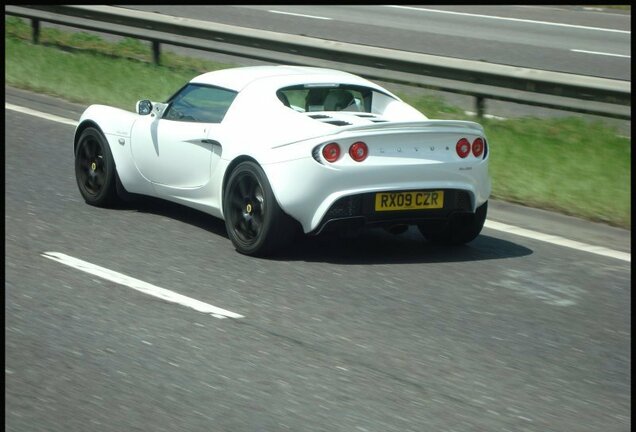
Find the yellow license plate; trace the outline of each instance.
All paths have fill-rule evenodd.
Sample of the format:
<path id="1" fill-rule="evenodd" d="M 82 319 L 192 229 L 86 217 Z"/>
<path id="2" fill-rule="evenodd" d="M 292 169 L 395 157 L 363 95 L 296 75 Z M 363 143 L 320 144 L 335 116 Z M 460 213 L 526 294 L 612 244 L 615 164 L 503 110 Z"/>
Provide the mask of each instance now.
<path id="1" fill-rule="evenodd" d="M 375 198 L 375 211 L 382 211 L 411 210 L 432 209 L 439 209 L 443 208 L 444 202 L 444 191 L 413 191 L 411 192 L 398 192 L 376 193 Z"/>

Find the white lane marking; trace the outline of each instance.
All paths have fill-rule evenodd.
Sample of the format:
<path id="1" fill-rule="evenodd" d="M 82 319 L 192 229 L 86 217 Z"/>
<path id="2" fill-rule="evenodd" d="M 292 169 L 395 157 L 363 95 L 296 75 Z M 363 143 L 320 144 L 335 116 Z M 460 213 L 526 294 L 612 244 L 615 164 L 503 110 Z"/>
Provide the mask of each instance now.
<path id="1" fill-rule="evenodd" d="M 524 19 L 475 14 L 450 11 L 413 7 L 393 5 L 387 5 L 386 7 L 420 11 L 466 16 L 491 19 L 512 21 L 517 22 L 546 25 L 589 30 L 611 32 L 625 34 L 631 34 L 631 31 L 630 31 L 584 26 L 560 23 L 540 21 Z"/>
<path id="2" fill-rule="evenodd" d="M 75 126 L 77 126 L 78 122 L 73 120 L 68 119 L 54 115 L 11 104 L 9 103 L 5 103 L 5 109 L 7 109 L 34 116 L 64 124 Z"/>
<path id="3" fill-rule="evenodd" d="M 217 318 L 243 318 L 244 316 L 200 301 L 148 283 L 100 266 L 57 252 L 43 252 L 42 256 L 60 263 L 116 283 L 126 286 L 135 290 L 169 302 L 176 303 L 193 309 L 197 311 L 209 314 Z"/>
<path id="4" fill-rule="evenodd" d="M 332 18 L 317 16 L 302 14 L 289 12 L 273 10 L 268 10 L 268 12 L 276 14 L 290 15 L 299 17 L 315 19 L 322 20 L 332 20 Z"/>
<path id="5" fill-rule="evenodd" d="M 546 234 L 518 227 L 498 222 L 487 220 L 484 225 L 487 228 L 509 233 L 536 240 L 538 240 L 556 245 L 567 247 L 577 250 L 582 251 L 631 262 L 631 254 L 613 250 L 603 247 L 595 246 L 554 235 Z"/>
<path id="6" fill-rule="evenodd" d="M 549 235 L 505 224 L 487 220 L 485 226 L 492 229 L 512 233 L 558 245 L 570 247 L 575 244 L 582 247 L 574 247 L 575 249 L 620 259 L 631 262 L 631 255 L 629 254 L 597 246 L 588 245 L 563 238 Z M 10 106 L 18 108 L 14 110 L 21 112 L 54 121 L 58 121 L 67 124 L 77 124 L 77 122 L 26 108 L 20 107 L 6 103 L 5 106 Z M 562 242 L 555 242 L 556 238 L 562 240 Z"/>
<path id="7" fill-rule="evenodd" d="M 609 53 L 592 51 L 576 49 L 570 49 L 570 51 L 580 53 L 609 56 L 624 58 L 631 58 L 631 56 L 629 55 L 625 55 Z"/>

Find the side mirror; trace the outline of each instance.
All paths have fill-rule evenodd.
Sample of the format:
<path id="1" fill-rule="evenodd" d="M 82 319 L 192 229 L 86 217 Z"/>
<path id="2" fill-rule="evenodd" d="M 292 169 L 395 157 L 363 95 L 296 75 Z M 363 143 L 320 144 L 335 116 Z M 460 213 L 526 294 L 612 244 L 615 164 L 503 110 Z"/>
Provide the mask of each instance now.
<path id="1" fill-rule="evenodd" d="M 152 104 L 150 100 L 141 100 L 136 103 L 136 112 L 140 115 L 147 115 L 151 113 L 152 109 Z"/>

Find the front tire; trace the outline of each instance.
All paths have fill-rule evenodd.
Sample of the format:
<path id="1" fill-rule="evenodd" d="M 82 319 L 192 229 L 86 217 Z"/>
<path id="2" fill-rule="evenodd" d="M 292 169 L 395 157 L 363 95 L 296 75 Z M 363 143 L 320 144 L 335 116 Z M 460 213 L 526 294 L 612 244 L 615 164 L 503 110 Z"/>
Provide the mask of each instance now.
<path id="1" fill-rule="evenodd" d="M 117 178 L 116 167 L 108 143 L 100 131 L 92 127 L 88 127 L 81 133 L 75 152 L 75 175 L 79 190 L 86 203 L 100 207 L 112 206 L 118 202 L 118 197 L 116 188 Z"/>
<path id="2" fill-rule="evenodd" d="M 480 233 L 483 228 L 487 214 L 488 203 L 487 201 L 475 210 L 477 211 L 473 214 L 457 214 L 452 216 L 447 222 L 435 221 L 429 223 L 417 225 L 421 234 L 429 240 L 434 243 L 446 245 L 459 245 L 467 243 L 475 239 Z"/>
<path id="3" fill-rule="evenodd" d="M 228 235 L 237 251 L 243 254 L 254 256 L 266 256 L 278 251 L 291 242 L 296 230 L 296 221 L 284 213 L 278 204 L 266 175 L 259 165 L 251 161 L 245 161 L 237 165 L 230 175 L 225 189 L 223 204 L 225 223 Z"/>

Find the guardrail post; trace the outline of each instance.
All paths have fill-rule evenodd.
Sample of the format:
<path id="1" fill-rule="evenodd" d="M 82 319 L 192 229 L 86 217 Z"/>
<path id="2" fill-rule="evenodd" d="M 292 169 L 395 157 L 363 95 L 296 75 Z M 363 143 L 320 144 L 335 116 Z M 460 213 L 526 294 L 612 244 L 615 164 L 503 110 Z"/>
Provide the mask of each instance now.
<path id="1" fill-rule="evenodd" d="M 31 19 L 32 35 L 32 40 L 34 44 L 38 44 L 39 43 L 40 31 L 40 20 L 38 19 Z"/>
<path id="2" fill-rule="evenodd" d="M 476 96 L 476 111 L 478 118 L 483 118 L 483 117 L 485 113 L 486 106 L 485 105 L 485 98 L 482 96 Z"/>
<path id="3" fill-rule="evenodd" d="M 159 41 L 153 39 L 152 43 L 153 61 L 155 65 L 160 65 L 160 45 Z"/>

